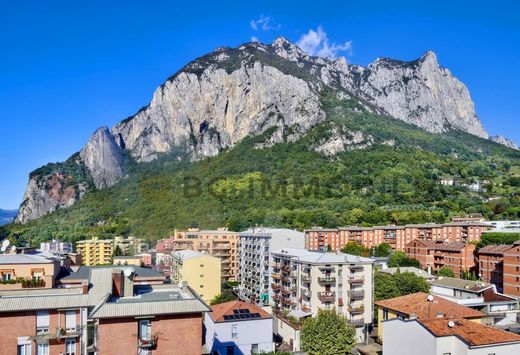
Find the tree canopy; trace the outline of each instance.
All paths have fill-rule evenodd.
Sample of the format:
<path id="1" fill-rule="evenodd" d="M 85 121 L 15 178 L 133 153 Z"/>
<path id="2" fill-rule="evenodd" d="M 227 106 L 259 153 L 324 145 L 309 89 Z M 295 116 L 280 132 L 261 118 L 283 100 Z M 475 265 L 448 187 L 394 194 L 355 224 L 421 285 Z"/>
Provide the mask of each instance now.
<path id="1" fill-rule="evenodd" d="M 221 294 L 217 295 L 210 301 L 210 305 L 214 305 L 227 302 L 236 300 L 237 296 L 229 289 L 224 289 Z"/>
<path id="2" fill-rule="evenodd" d="M 388 257 L 392 253 L 392 249 L 390 245 L 387 243 L 381 243 L 380 245 L 370 248 L 370 255 L 376 257 Z"/>
<path id="3" fill-rule="evenodd" d="M 364 247 L 364 246 L 357 243 L 353 241 L 349 241 L 341 250 L 342 252 L 348 254 L 360 256 L 369 256 L 369 250 Z"/>
<path id="4" fill-rule="evenodd" d="M 394 253 L 389 257 L 388 266 L 391 267 L 414 267 L 421 268 L 420 262 L 416 259 L 408 257 L 404 251 L 398 251 Z"/>
<path id="5" fill-rule="evenodd" d="M 350 324 L 344 316 L 340 315 L 334 310 L 318 310 L 317 316 L 307 318 L 303 323 L 300 335 L 302 350 L 306 352 L 310 355 L 335 354 L 350 354 L 352 349 L 355 344 L 355 328 Z"/>
<path id="6" fill-rule="evenodd" d="M 438 276 L 449 277 L 454 278 L 455 276 L 454 272 L 453 271 L 450 267 L 446 266 L 444 266 L 440 268 L 437 274 Z"/>
<path id="7" fill-rule="evenodd" d="M 425 279 L 412 273 L 402 273 L 398 271 L 394 275 L 384 272 L 376 271 L 374 278 L 374 297 L 376 301 L 402 296 L 418 292 L 424 292 L 428 293 L 430 289 L 430 286 Z"/>

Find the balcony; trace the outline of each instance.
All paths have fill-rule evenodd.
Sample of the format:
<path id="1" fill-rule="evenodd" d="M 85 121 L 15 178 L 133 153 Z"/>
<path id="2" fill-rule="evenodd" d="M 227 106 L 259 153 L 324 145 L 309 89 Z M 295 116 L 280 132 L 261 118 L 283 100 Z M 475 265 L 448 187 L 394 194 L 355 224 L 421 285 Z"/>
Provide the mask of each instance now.
<path id="1" fill-rule="evenodd" d="M 350 270 L 364 270 L 364 266 L 362 265 L 349 265 Z"/>
<path id="2" fill-rule="evenodd" d="M 280 302 L 282 298 L 280 297 L 282 296 L 277 295 L 273 295 L 272 298 L 274 301 Z"/>
<path id="3" fill-rule="evenodd" d="M 272 283 L 271 286 L 272 290 L 277 291 L 281 289 L 281 285 L 279 284 Z"/>
<path id="4" fill-rule="evenodd" d="M 280 280 L 281 276 L 280 275 L 276 273 L 272 273 L 271 276 L 273 279 Z"/>
<path id="5" fill-rule="evenodd" d="M 363 284 L 364 282 L 364 277 L 360 276 L 362 277 L 353 277 L 349 278 L 349 283 L 352 284 Z"/>
<path id="6" fill-rule="evenodd" d="M 282 265 L 281 268 L 283 271 L 290 272 L 291 268 L 290 269 L 290 265 Z"/>
<path id="7" fill-rule="evenodd" d="M 305 274 L 301 275 L 301 278 L 302 282 L 310 282 L 311 278 L 310 275 L 306 275 Z"/>
<path id="8" fill-rule="evenodd" d="M 290 281 L 291 281 L 289 277 L 283 276 L 282 275 L 281 279 L 283 282 L 290 283 Z"/>
<path id="9" fill-rule="evenodd" d="M 322 284 L 335 284 L 336 282 L 336 278 L 334 277 L 319 277 L 318 280 L 319 283 Z"/>
<path id="10" fill-rule="evenodd" d="M 351 306 L 347 308 L 351 314 L 360 314 L 364 312 L 364 306 Z"/>
<path id="11" fill-rule="evenodd" d="M 274 269 L 278 269 L 278 271 L 281 267 L 282 266 L 278 263 L 271 263 L 271 267 Z"/>
<path id="12" fill-rule="evenodd" d="M 334 267 L 330 266 L 322 266 L 318 268 L 322 271 L 333 271 L 335 270 Z"/>
<path id="13" fill-rule="evenodd" d="M 291 299 L 287 298 L 282 298 L 281 302 L 282 304 L 290 306 L 293 305 L 293 301 Z"/>
<path id="14" fill-rule="evenodd" d="M 361 291 L 348 291 L 348 294 L 351 299 L 363 299 L 364 297 L 364 290 L 359 290 Z"/>
<path id="15" fill-rule="evenodd" d="M 291 295 L 291 290 L 290 290 L 287 288 L 283 288 L 282 287 L 281 292 L 286 295 Z"/>
<path id="16" fill-rule="evenodd" d="M 335 293 L 333 292 L 319 292 L 318 295 L 318 299 L 323 302 L 334 302 L 335 300 Z"/>

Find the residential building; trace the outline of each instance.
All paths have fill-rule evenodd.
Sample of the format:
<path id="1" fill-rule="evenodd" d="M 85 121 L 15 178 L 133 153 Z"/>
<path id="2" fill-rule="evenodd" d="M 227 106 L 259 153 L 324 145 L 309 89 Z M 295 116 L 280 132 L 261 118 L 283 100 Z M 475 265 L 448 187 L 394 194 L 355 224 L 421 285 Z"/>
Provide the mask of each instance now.
<path id="1" fill-rule="evenodd" d="M 513 355 L 520 354 L 520 335 L 511 333 L 460 318 L 454 318 L 410 319 L 406 320 L 398 318 L 383 321 L 383 332 L 385 341 L 383 343 L 383 354 L 388 355 L 491 355 Z"/>
<path id="2" fill-rule="evenodd" d="M 503 273 L 503 293 L 514 296 L 520 297 L 520 241 L 517 241 L 507 249 L 504 250 Z"/>
<path id="3" fill-rule="evenodd" d="M 156 253 L 148 251 L 150 252 L 145 252 L 137 254 L 135 255 L 138 256 L 140 258 L 143 266 L 150 267 L 154 265 L 154 256 L 155 254 Z"/>
<path id="4" fill-rule="evenodd" d="M 119 247 L 124 255 L 132 256 L 139 253 L 148 251 L 149 248 L 148 243 L 144 242 L 142 239 L 131 236 L 126 237 L 120 236 L 116 236 L 114 239 L 114 248 Z"/>
<path id="5" fill-rule="evenodd" d="M 191 250 L 176 251 L 172 255 L 172 261 L 170 277 L 173 283 L 187 282 L 190 287 L 205 301 L 208 302 L 221 293 L 221 259 L 203 252 L 199 252 Z"/>
<path id="6" fill-rule="evenodd" d="M 141 257 L 137 256 L 114 256 L 112 261 L 113 265 L 126 265 L 141 266 L 142 262 L 142 261 Z"/>
<path id="7" fill-rule="evenodd" d="M 356 338 L 358 342 L 364 341 L 367 335 L 367 330 L 372 321 L 373 281 L 373 261 L 368 258 L 339 253 L 312 252 L 302 249 L 287 248 L 272 252 L 271 257 L 272 262 L 271 269 L 273 282 L 271 286 L 272 294 L 271 298 L 274 310 L 282 311 L 301 310 L 304 315 L 316 315 L 319 309 L 334 309 L 347 318 L 356 328 Z"/>
<path id="8" fill-rule="evenodd" d="M 495 326 L 507 326 L 516 323 L 520 311 L 517 299 L 498 293 L 494 284 L 486 283 L 479 281 L 473 281 L 454 278 L 440 277 L 431 283 L 431 294 L 436 295 L 465 306 L 478 310 L 487 314 L 489 316 L 483 322 L 488 325 Z"/>
<path id="9" fill-rule="evenodd" d="M 483 221 L 486 223 L 492 226 L 494 229 L 499 230 L 516 229 L 520 228 L 520 220 L 500 220 L 498 221 Z"/>
<path id="10" fill-rule="evenodd" d="M 416 293 L 375 302 L 378 314 L 378 337 L 384 341 L 383 336 L 383 322 L 390 319 L 399 318 L 404 320 L 417 318 L 418 319 L 445 318 L 462 318 L 482 323 L 482 319 L 486 317 L 485 313 L 473 309 L 448 300 L 442 297 L 420 292 Z"/>
<path id="11" fill-rule="evenodd" d="M 485 282 L 495 284 L 498 292 L 503 292 L 504 289 L 503 284 L 503 268 L 504 252 L 512 246 L 509 245 L 488 245 L 477 250 L 477 262 L 479 273 L 479 278 Z"/>
<path id="12" fill-rule="evenodd" d="M 436 278 L 435 276 L 421 269 L 414 267 L 390 267 L 392 268 L 388 268 L 379 270 L 381 272 L 387 273 L 393 275 L 399 270 L 399 272 L 404 273 L 412 273 L 416 275 L 417 276 L 424 278 L 426 281 L 431 282 L 435 280 Z"/>
<path id="13" fill-rule="evenodd" d="M 273 331 L 281 340 L 280 348 L 276 349 L 280 351 L 295 352 L 301 351 L 301 346 L 300 333 L 302 324 L 306 317 L 310 317 L 311 315 L 300 310 L 292 310 L 286 315 L 281 312 L 276 312 L 274 315 L 274 326 Z"/>
<path id="14" fill-rule="evenodd" d="M 167 266 L 171 266 L 171 252 L 175 251 L 186 250 L 204 251 L 209 254 L 220 258 L 222 265 L 222 277 L 224 281 L 229 280 L 237 280 L 238 270 L 238 247 L 239 233 L 229 231 L 223 228 L 216 230 L 201 230 L 197 228 L 191 228 L 186 231 L 174 231 L 174 235 L 168 239 L 159 241 L 157 245 L 157 264 L 162 264 Z"/>
<path id="15" fill-rule="evenodd" d="M 163 276 L 145 268 L 111 266 L 107 267 L 82 267 L 63 279 L 63 288 L 0 291 L 0 327 L 2 334 L 0 341 L 0 352 L 4 354 L 47 354 L 51 355 L 66 354 L 152 354 L 201 354 L 202 342 L 202 315 L 210 309 L 189 287 L 165 284 Z"/>
<path id="16" fill-rule="evenodd" d="M 36 287 L 51 288 L 55 286 L 55 281 L 60 269 L 60 259 L 49 253 L 35 253 L 33 254 L 0 254 L 0 290 L 28 288 Z"/>
<path id="17" fill-rule="evenodd" d="M 462 242 L 479 241 L 483 233 L 493 227 L 483 222 L 467 221 L 469 222 L 453 222 L 442 224 L 412 224 L 401 226 L 393 226 L 355 227 L 356 226 L 333 228 L 327 228 L 315 227 L 305 231 L 305 248 L 309 250 L 319 250 L 326 251 L 330 248 L 333 252 L 339 250 L 347 243 L 353 241 L 367 248 L 380 245 L 382 243 L 387 243 L 395 250 L 404 250 L 405 246 L 410 242 L 417 239 L 448 242 Z"/>
<path id="18" fill-rule="evenodd" d="M 63 254 L 72 253 L 73 251 L 73 247 L 72 243 L 66 242 L 62 242 L 58 240 L 52 239 L 52 240 L 48 242 L 44 242 L 40 243 L 40 250 L 42 251 L 46 251 L 53 254 Z"/>
<path id="19" fill-rule="evenodd" d="M 76 252 L 81 255 L 83 265 L 88 266 L 108 264 L 112 264 L 113 248 L 113 240 L 105 239 L 99 239 L 95 237 L 88 240 L 83 240 L 76 242 Z"/>
<path id="20" fill-rule="evenodd" d="M 458 242 L 453 242 L 445 243 L 440 241 L 424 240 L 416 239 L 405 245 L 405 252 L 410 257 L 419 260 L 422 269 L 430 269 L 436 272 L 443 267 L 448 267 L 453 271 L 456 276 L 460 278 L 464 272 L 473 272 L 477 273 L 475 259 L 475 255 L 476 245 L 472 243 Z"/>
<path id="21" fill-rule="evenodd" d="M 271 282 L 270 275 L 270 254 L 272 250 L 278 250 L 284 248 L 293 248 L 304 249 L 304 234 L 297 231 L 288 229 L 266 228 L 261 227 L 248 230 L 240 234 L 239 251 L 239 297 L 243 300 L 266 305 L 269 304 L 270 286 Z"/>
<path id="22" fill-rule="evenodd" d="M 205 313 L 204 323 L 206 330 L 206 341 L 205 348 L 208 353 L 221 355 L 234 354 L 243 354 L 245 355 L 263 353 L 269 353 L 274 351 L 273 334 L 273 317 L 261 308 L 253 304 L 240 301 L 232 301 L 225 303 L 211 306 L 211 313 Z"/>

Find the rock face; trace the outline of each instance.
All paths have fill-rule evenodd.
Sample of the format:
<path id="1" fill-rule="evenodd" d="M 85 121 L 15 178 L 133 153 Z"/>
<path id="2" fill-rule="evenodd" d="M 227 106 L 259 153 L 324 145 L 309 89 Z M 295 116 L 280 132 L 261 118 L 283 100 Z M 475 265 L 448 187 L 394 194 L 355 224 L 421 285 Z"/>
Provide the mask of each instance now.
<path id="1" fill-rule="evenodd" d="M 216 155 L 224 148 L 231 147 L 248 135 L 256 135 L 276 127 L 267 142 L 256 146 L 260 149 L 284 141 L 295 141 L 313 125 L 327 119 L 321 107 L 321 97 L 325 91 L 334 93 L 338 98 L 354 100 L 361 109 L 391 116 L 435 133 L 441 133 L 454 128 L 485 138 L 487 134 L 477 117 L 467 88 L 446 69 L 438 64 L 435 54 L 430 51 L 412 63 L 380 58 L 366 68 L 356 65 L 349 65 L 344 58 L 333 60 L 311 56 L 284 38 L 278 38 L 268 46 L 257 42 L 245 44 L 237 48 L 220 48 L 190 63 L 169 79 L 155 91 L 151 103 L 131 117 L 122 121 L 110 130 L 104 126 L 95 132 L 79 154 L 81 162 L 86 168 L 96 188 L 110 187 L 125 177 L 124 160 L 127 151 L 137 162 L 150 162 L 162 154 L 181 149 L 193 161 Z M 55 192 L 56 185 L 68 180 L 66 175 L 58 178 L 58 170 L 51 174 L 30 178 L 17 221 L 25 222 L 62 207 L 69 206 L 81 196 L 86 187 L 80 180 L 71 185 L 74 190 Z M 371 137 L 359 136 L 358 131 L 347 135 L 340 132 L 332 132 L 331 138 L 321 145 L 322 154 L 333 155 L 346 150 L 364 148 L 373 143 Z M 57 182 L 49 184 L 54 178 Z"/>
<path id="2" fill-rule="evenodd" d="M 327 156 L 333 156 L 346 151 L 361 149 L 365 149 L 371 146 L 374 142 L 373 136 L 367 135 L 360 131 L 354 131 L 346 132 L 335 126 L 330 130 L 330 135 L 328 138 L 321 141 L 312 149 L 315 151 L 321 153 Z"/>
<path id="3" fill-rule="evenodd" d="M 494 135 L 496 136 L 491 136 L 489 139 L 494 142 L 505 146 L 516 150 L 519 150 L 519 148 L 517 144 L 510 140 L 504 137 L 499 135 Z"/>
<path id="4" fill-rule="evenodd" d="M 118 182 L 123 176 L 123 165 L 124 151 L 118 145 L 107 127 L 102 127 L 95 131 L 80 153 L 80 158 L 89 170 L 96 188 L 100 189 L 111 186 Z"/>
<path id="5" fill-rule="evenodd" d="M 15 223 L 24 223 L 30 220 L 38 218 L 59 208 L 68 207 L 75 203 L 77 199 L 81 199 L 86 190 L 85 184 L 71 185 L 71 178 L 59 173 L 53 173 L 42 177 L 34 176 L 30 178 L 28 185 L 24 194 L 23 202 L 20 207 L 19 212 L 15 219 Z"/>

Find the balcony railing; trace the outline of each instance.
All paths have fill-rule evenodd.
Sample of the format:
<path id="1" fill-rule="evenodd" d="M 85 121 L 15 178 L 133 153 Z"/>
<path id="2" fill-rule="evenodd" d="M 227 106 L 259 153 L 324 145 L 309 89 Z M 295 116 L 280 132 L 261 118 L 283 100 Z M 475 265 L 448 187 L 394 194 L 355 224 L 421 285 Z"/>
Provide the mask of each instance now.
<path id="1" fill-rule="evenodd" d="M 335 293 L 333 292 L 319 292 L 318 294 L 318 298 L 323 302 L 334 302 L 335 300 Z"/>
<path id="2" fill-rule="evenodd" d="M 349 291 L 348 294 L 351 299 L 363 299 L 364 297 L 364 290 L 360 290 L 358 291 Z"/>
<path id="3" fill-rule="evenodd" d="M 353 277 L 349 278 L 349 283 L 354 284 L 363 284 L 364 282 L 364 277 L 360 276 L 362 277 Z"/>
<path id="4" fill-rule="evenodd" d="M 351 314 L 359 314 L 364 312 L 364 306 L 350 306 L 348 309 Z"/>
<path id="5" fill-rule="evenodd" d="M 364 269 L 363 265 L 351 265 L 349 266 L 350 270 L 362 270 Z"/>
<path id="6" fill-rule="evenodd" d="M 322 266 L 318 268 L 322 271 L 334 271 L 334 267 L 330 266 Z"/>
<path id="7" fill-rule="evenodd" d="M 281 291 L 283 293 L 287 295 L 290 295 L 291 294 L 291 290 L 290 290 L 286 288 L 282 288 Z"/>
<path id="8" fill-rule="evenodd" d="M 281 289 L 281 285 L 273 283 L 271 285 L 272 290 L 277 291 Z"/>
<path id="9" fill-rule="evenodd" d="M 363 327 L 365 324 L 364 319 L 353 319 L 349 321 L 354 327 Z"/>
<path id="10" fill-rule="evenodd" d="M 301 275 L 301 278 L 302 282 L 310 282 L 311 278 L 310 275 L 306 275 L 305 274 Z"/>
<path id="11" fill-rule="evenodd" d="M 271 276 L 274 280 L 275 279 L 279 280 L 281 278 L 280 274 L 274 273 L 272 273 Z"/>
<path id="12" fill-rule="evenodd" d="M 157 339 L 155 337 L 152 339 L 139 339 L 139 347 L 143 349 L 151 349 L 156 347 L 157 343 Z"/>
<path id="13" fill-rule="evenodd" d="M 336 278 L 334 277 L 319 277 L 318 280 L 319 283 L 322 284 L 335 284 L 336 282 Z"/>

